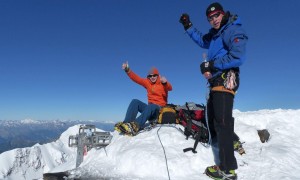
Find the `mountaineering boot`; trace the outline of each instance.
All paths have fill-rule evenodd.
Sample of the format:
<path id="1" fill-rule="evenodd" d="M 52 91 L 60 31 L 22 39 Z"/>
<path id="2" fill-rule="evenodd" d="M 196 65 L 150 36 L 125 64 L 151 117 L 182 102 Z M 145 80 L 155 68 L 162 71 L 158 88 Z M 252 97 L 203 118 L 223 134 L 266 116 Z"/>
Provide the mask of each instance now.
<path id="1" fill-rule="evenodd" d="M 121 133 L 122 132 L 120 128 L 121 124 L 123 124 L 123 122 L 119 122 L 115 124 L 114 128 L 117 132 Z"/>
<path id="2" fill-rule="evenodd" d="M 121 131 L 125 134 L 130 136 L 134 136 L 138 133 L 139 129 L 139 125 L 135 122 L 130 122 L 128 123 L 122 123 L 120 127 Z"/>
<path id="3" fill-rule="evenodd" d="M 227 173 L 221 170 L 220 170 L 218 166 L 214 165 L 215 166 L 210 166 L 206 168 L 205 173 L 206 175 L 215 180 L 237 180 L 237 175 L 234 170 L 231 170 Z"/>
<path id="4" fill-rule="evenodd" d="M 149 131 L 156 127 L 156 123 L 151 122 L 153 123 L 150 122 L 148 126 L 144 127 L 143 131 L 144 130 L 145 131 Z"/>
<path id="5" fill-rule="evenodd" d="M 245 151 L 243 147 L 242 148 L 242 143 L 239 141 L 233 141 L 234 147 L 234 151 L 238 152 L 240 155 L 246 154 L 245 153 Z"/>

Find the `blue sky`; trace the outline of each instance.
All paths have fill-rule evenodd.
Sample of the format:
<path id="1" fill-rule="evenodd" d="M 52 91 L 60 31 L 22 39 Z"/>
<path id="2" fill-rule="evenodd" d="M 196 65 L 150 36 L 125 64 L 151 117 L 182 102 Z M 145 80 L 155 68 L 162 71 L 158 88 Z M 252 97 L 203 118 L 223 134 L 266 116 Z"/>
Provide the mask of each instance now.
<path id="1" fill-rule="evenodd" d="M 210 28 L 205 16 L 206 6 L 215 1 L 201 0 L 85 0 L 0 0 L 0 120 L 9 120 L 30 118 L 40 120 L 66 119 L 77 120 L 97 120 L 122 121 L 128 105 L 132 98 L 136 98 L 146 102 L 146 91 L 127 77 L 121 68 L 123 62 L 128 61 L 131 69 L 141 76 L 145 76 L 151 67 L 155 66 L 173 85 L 173 91 L 169 93 L 169 103 L 182 104 L 188 101 L 199 103 L 205 103 L 206 83 L 199 70 L 199 66 L 204 50 L 199 47 L 185 34 L 182 26 L 178 21 L 181 14 L 185 12 L 189 14 L 194 25 L 204 33 Z M 243 111 L 250 111 L 264 109 L 300 109 L 298 88 L 300 71 L 298 71 L 300 46 L 299 42 L 300 22 L 298 16 L 300 1 L 296 0 L 283 1 L 279 0 L 227 1 L 220 1 L 225 9 L 237 14 L 241 17 L 244 28 L 247 32 L 249 37 L 247 48 L 247 60 L 241 68 L 241 85 L 235 100 L 234 108 Z"/>

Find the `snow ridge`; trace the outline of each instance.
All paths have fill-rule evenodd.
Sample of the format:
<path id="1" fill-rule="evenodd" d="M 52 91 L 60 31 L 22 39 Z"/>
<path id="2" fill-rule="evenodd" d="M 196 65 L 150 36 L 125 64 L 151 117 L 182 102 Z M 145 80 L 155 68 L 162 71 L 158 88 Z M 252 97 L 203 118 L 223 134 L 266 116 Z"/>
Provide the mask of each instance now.
<path id="1" fill-rule="evenodd" d="M 50 172 L 62 172 L 67 171 L 70 173 L 69 178 L 90 179 L 100 179 L 125 180 L 129 179 L 146 180 L 168 180 L 169 178 L 173 180 L 181 180 L 210 179 L 203 173 L 206 167 L 214 164 L 211 149 L 198 144 L 196 155 L 191 152 L 184 153 L 182 149 L 193 146 L 194 140 L 190 138 L 186 140 L 184 135 L 177 130 L 182 127 L 179 124 L 174 127 L 165 126 L 141 133 L 133 137 L 123 136 L 116 132 L 112 133 L 113 137 L 112 141 L 106 148 L 96 149 L 89 151 L 81 165 L 75 169 L 76 149 L 68 147 L 68 136 L 78 134 L 79 124 L 71 127 L 61 135 L 57 141 L 42 145 L 37 144 L 29 148 L 17 149 L 5 152 L 0 155 L 0 179 L 14 179 L 18 180 L 27 179 L 42 179 L 42 174 Z M 300 179 L 300 174 L 294 172 L 300 172 L 300 131 L 298 130 L 300 126 L 300 110 L 289 110 L 278 109 L 274 110 L 265 110 L 249 112 L 234 111 L 235 122 L 235 131 L 240 137 L 246 151 L 244 155 L 235 154 L 239 168 L 237 172 L 239 179 L 248 180 L 259 180 L 272 179 L 279 180 Z M 271 137 L 267 143 L 261 143 L 256 130 L 267 129 L 271 133 Z"/>

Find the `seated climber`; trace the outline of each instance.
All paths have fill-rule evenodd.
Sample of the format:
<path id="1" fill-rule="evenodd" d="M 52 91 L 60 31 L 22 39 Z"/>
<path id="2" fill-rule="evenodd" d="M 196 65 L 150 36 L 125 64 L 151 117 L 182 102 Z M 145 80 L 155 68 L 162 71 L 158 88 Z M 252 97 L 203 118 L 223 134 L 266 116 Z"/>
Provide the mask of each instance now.
<path id="1" fill-rule="evenodd" d="M 145 124 L 147 120 L 153 120 L 157 118 L 159 114 L 159 111 L 161 107 L 166 105 L 168 97 L 168 91 L 172 91 L 172 86 L 167 80 L 164 76 L 160 76 L 159 72 L 156 67 L 151 68 L 147 75 L 147 78 L 142 78 L 133 72 L 129 67 L 128 62 L 122 64 L 122 68 L 126 73 L 129 77 L 131 79 L 136 83 L 142 86 L 146 89 L 147 93 L 148 100 L 148 104 L 136 99 L 132 100 L 128 107 L 124 121 L 120 122 L 115 125 L 115 130 L 124 134 L 133 136 L 137 134 L 139 130 L 143 129 Z M 139 112 L 140 116 L 136 117 Z"/>

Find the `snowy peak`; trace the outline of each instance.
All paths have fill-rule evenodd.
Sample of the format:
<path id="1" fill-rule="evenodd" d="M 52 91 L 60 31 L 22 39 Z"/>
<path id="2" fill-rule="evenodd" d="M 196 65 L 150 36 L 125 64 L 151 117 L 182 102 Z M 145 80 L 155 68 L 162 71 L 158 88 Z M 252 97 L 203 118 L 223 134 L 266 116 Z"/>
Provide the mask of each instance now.
<path id="1" fill-rule="evenodd" d="M 180 125 L 157 127 L 149 131 L 145 131 L 133 137 L 123 136 L 116 132 L 112 132 L 113 138 L 110 144 L 105 148 L 93 148 L 87 154 L 79 167 L 75 169 L 76 149 L 68 147 L 68 136 L 78 134 L 79 125 L 75 125 L 64 132 L 57 141 L 42 145 L 37 144 L 30 148 L 17 149 L 5 152 L 0 155 L 0 179 L 41 179 L 44 173 L 61 172 L 68 171 L 69 178 L 90 179 L 113 179 L 164 180 L 181 180 L 210 179 L 203 173 L 206 167 L 214 164 L 212 153 L 210 148 L 205 147 L 199 144 L 197 148 L 197 155 L 190 152 L 184 153 L 182 149 L 193 146 L 194 140 L 190 138 L 186 140 L 184 135 L 179 131 Z M 239 168 L 237 172 L 239 179 L 247 180 L 284 179 L 300 179 L 300 175 L 296 173 L 289 173 L 292 168 L 294 172 L 300 172 L 300 143 L 298 126 L 300 128 L 300 110 L 261 110 L 263 111 L 247 112 L 234 111 L 235 123 L 235 131 L 245 144 L 243 145 L 246 151 L 244 155 L 235 154 Z M 267 143 L 262 143 L 257 133 L 261 129 L 268 129 L 271 135 L 271 137 Z"/>
<path id="2" fill-rule="evenodd" d="M 13 149 L 33 146 L 34 144 L 38 143 L 42 144 L 47 143 L 54 141 L 59 138 L 60 135 L 70 127 L 79 124 L 94 124 L 98 128 L 108 131 L 112 131 L 114 123 L 110 123 L 95 121 L 61 121 L 57 120 L 53 121 L 46 121 L 38 120 L 26 119 L 19 121 L 12 121 L 14 120 L 6 121 L 0 120 L 0 153 Z"/>
<path id="3" fill-rule="evenodd" d="M 75 134 L 78 132 L 79 124 L 70 128 L 62 134 L 60 138 L 56 142 L 49 143 L 42 145 L 37 144 L 32 147 L 24 148 L 20 148 L 5 152 L 0 155 L 0 162 L 1 166 L 0 171 L 0 179 L 6 178 L 17 179 L 37 179 L 42 178 L 43 171 L 48 171 L 67 162 L 73 162 L 75 157 L 76 149 L 72 149 L 68 147 L 68 140 L 69 134 Z M 72 167 L 75 168 L 75 165 Z"/>

